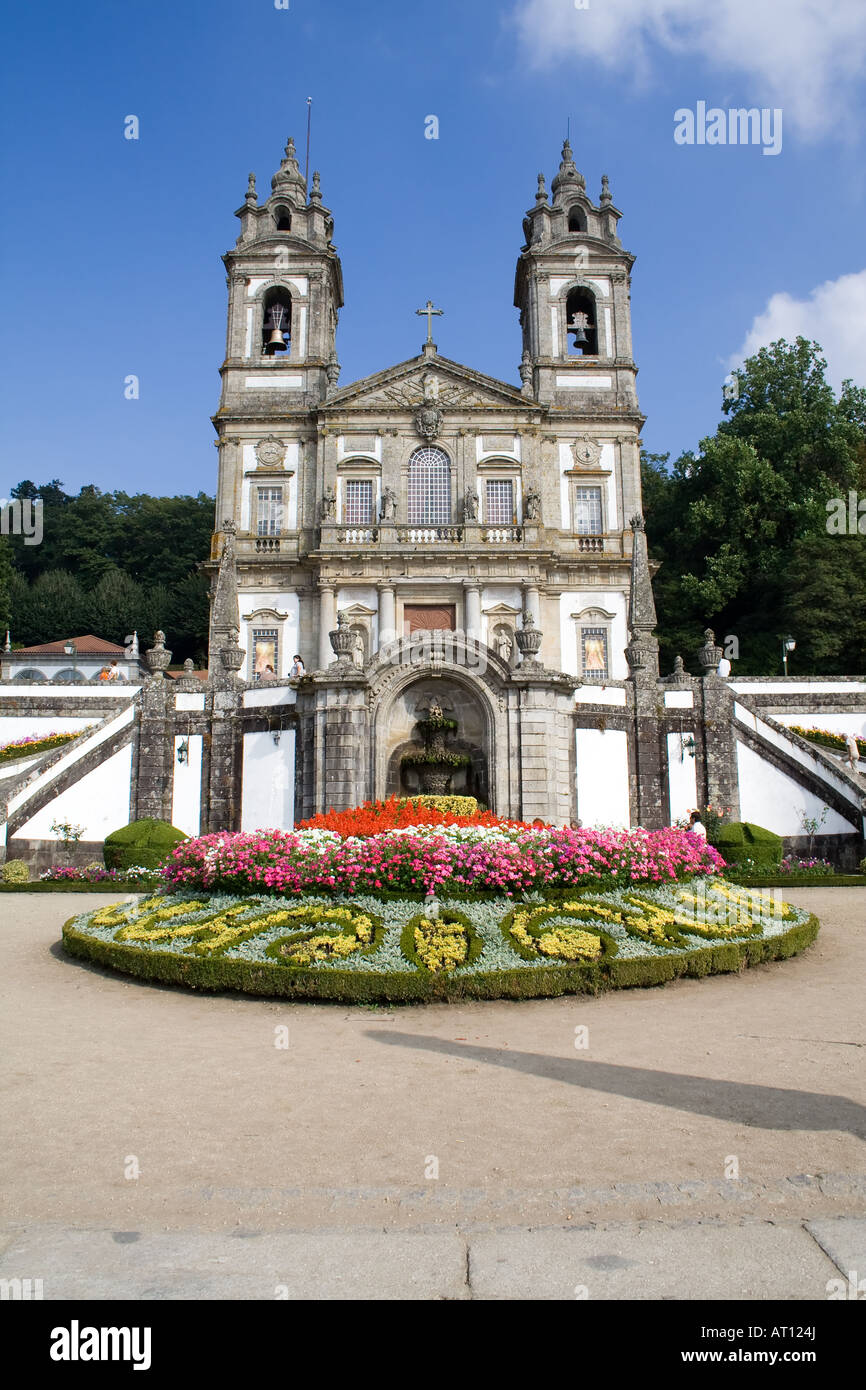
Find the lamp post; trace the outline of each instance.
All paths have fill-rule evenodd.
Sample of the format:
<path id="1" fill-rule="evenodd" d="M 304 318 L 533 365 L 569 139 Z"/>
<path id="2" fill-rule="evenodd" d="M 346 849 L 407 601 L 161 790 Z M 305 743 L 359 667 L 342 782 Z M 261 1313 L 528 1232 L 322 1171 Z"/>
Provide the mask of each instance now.
<path id="1" fill-rule="evenodd" d="M 64 651 L 66 655 L 72 658 L 73 681 L 77 672 L 76 664 L 77 648 L 74 641 L 70 640 L 64 644 Z"/>
<path id="2" fill-rule="evenodd" d="M 782 651 L 783 673 L 787 678 L 788 672 L 788 655 L 796 649 L 796 641 L 790 635 L 782 639 Z"/>

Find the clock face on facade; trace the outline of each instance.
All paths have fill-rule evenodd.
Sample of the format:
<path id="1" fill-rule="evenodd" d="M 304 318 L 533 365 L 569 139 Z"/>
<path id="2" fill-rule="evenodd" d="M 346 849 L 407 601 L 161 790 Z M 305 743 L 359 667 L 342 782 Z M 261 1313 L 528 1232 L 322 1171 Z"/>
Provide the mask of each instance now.
<path id="1" fill-rule="evenodd" d="M 573 456 L 576 465 L 585 467 L 597 465 L 601 452 L 601 447 L 595 442 L 583 436 L 577 439 L 571 446 Z"/>

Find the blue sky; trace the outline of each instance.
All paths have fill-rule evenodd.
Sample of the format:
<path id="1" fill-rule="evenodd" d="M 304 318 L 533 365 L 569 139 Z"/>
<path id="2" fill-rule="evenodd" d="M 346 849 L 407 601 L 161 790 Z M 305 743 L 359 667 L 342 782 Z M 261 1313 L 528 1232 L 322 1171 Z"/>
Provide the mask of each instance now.
<path id="1" fill-rule="evenodd" d="M 517 384 L 521 337 L 511 295 L 523 215 L 534 199 L 537 171 L 554 175 L 568 117 L 576 160 L 593 198 L 608 173 L 625 246 L 634 253 L 633 324 L 647 448 L 678 453 L 715 429 L 727 367 L 744 345 L 800 330 L 825 341 L 834 377 L 866 380 L 866 178 L 861 142 L 866 6 L 857 0 L 719 0 L 593 0 L 581 11 L 569 0 L 446 0 L 421 6 L 400 1 L 292 0 L 287 11 L 266 0 L 154 0 L 137 5 L 47 2 L 16 9 L 8 26 L 0 151 L 7 210 L 3 225 L 3 445 L 0 496 L 22 477 L 157 493 L 213 491 L 216 461 L 212 428 L 224 345 L 226 292 L 221 256 L 234 242 L 249 169 L 266 191 L 289 133 L 303 146 L 306 97 L 314 97 L 312 159 L 334 217 L 347 294 L 338 337 L 342 384 L 416 354 L 424 332 L 414 311 L 430 297 L 446 311 L 435 330 L 441 353 Z M 675 145 L 674 112 L 697 104 L 783 108 L 783 152 L 767 157 L 759 147 Z M 139 116 L 140 140 L 123 139 L 124 117 Z M 124 377 L 140 377 L 140 400 L 124 400 Z M 440 118 L 440 139 L 423 138 L 427 115 Z"/>

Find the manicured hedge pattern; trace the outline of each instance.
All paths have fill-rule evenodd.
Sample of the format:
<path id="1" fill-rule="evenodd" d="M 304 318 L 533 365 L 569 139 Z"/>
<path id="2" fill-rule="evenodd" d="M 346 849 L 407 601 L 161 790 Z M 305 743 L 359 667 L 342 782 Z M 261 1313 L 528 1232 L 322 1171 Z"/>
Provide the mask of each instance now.
<path id="1" fill-rule="evenodd" d="M 715 945 L 669 957 L 614 959 L 608 964 L 580 966 L 555 965 L 463 975 L 414 971 L 380 975 L 360 972 L 275 970 L 251 962 L 220 958 L 210 961 L 160 952 L 143 952 L 137 948 L 98 941 L 76 928 L 71 918 L 63 928 L 63 945 L 69 954 L 151 982 L 176 984 L 209 991 L 231 990 L 260 996 L 361 1003 L 384 1002 L 449 1002 L 467 999 L 524 999 L 586 993 L 597 994 L 610 989 L 660 985 L 679 978 L 700 978 L 714 974 L 733 973 L 744 967 L 788 958 L 801 952 L 816 940 L 820 924 L 815 916 L 777 936 Z"/>
<path id="2" fill-rule="evenodd" d="M 123 903 L 67 921 L 62 938 L 68 952 L 141 978 L 212 990 L 231 989 L 268 996 L 365 1002 L 476 998 L 529 998 L 661 983 L 671 979 L 737 970 L 744 964 L 783 958 L 807 947 L 819 931 L 816 918 L 769 900 L 698 882 L 658 891 L 653 902 L 644 891 L 638 904 L 625 893 L 558 904 L 540 901 L 482 904 L 465 910 L 440 902 L 438 922 L 431 910 L 412 912 L 411 902 L 382 904 L 383 920 L 362 901 L 298 904 L 296 899 L 158 896 L 133 905 Z M 705 946 L 694 948 L 698 932 L 709 938 Z M 692 911 L 703 921 L 698 929 Z"/>

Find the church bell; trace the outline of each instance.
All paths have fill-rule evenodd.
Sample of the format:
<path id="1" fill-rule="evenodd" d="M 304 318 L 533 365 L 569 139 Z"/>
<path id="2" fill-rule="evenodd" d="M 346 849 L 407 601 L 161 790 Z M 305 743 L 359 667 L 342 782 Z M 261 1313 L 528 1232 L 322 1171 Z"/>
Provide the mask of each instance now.
<path id="1" fill-rule="evenodd" d="M 585 329 L 589 326 L 588 317 L 585 312 L 579 311 L 574 314 L 572 321 L 568 326 L 568 330 L 573 336 L 575 346 L 585 346 L 589 341 Z"/>
<path id="2" fill-rule="evenodd" d="M 269 311 L 266 328 L 270 329 L 270 335 L 266 345 L 266 353 L 270 355 L 287 350 L 282 324 L 285 317 L 285 308 L 279 304 L 274 304 Z"/>

